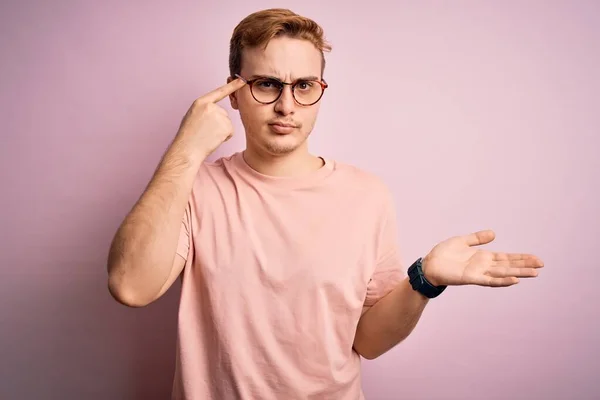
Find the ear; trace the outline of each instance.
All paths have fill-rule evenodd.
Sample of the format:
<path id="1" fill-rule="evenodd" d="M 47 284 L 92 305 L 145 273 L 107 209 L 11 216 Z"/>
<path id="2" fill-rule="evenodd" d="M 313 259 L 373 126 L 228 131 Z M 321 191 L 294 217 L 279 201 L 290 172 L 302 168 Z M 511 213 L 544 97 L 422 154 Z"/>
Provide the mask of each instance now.
<path id="1" fill-rule="evenodd" d="M 236 92 L 235 92 L 231 94 L 230 93 L 229 98 L 231 106 L 234 110 L 239 110 L 237 98 L 236 96 Z M 230 83 L 232 80 L 233 82 L 233 78 L 229 77 L 227 79 L 227 83 Z"/>

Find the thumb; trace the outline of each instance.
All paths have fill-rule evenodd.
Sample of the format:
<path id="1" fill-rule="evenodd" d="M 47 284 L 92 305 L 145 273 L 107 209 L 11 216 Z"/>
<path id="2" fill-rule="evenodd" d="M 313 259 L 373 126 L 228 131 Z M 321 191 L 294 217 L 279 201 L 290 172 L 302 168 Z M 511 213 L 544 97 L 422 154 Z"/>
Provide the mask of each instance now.
<path id="1" fill-rule="evenodd" d="M 466 242 L 469 246 L 477 246 L 486 244 L 492 242 L 495 238 L 495 232 L 492 230 L 482 230 L 467 235 L 464 237 Z"/>

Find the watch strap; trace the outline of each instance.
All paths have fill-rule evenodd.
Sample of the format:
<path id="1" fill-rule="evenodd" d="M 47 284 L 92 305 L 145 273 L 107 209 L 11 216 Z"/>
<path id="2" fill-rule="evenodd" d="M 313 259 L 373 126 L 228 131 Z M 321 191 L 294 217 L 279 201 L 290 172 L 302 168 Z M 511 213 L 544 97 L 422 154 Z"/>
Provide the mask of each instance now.
<path id="1" fill-rule="evenodd" d="M 422 294 L 428 298 L 434 298 L 440 295 L 446 288 L 446 286 L 435 286 L 428 281 L 425 277 L 423 272 L 422 265 L 423 259 L 419 258 L 410 266 L 408 270 L 408 274 L 409 280 L 413 290 L 417 291 Z"/>

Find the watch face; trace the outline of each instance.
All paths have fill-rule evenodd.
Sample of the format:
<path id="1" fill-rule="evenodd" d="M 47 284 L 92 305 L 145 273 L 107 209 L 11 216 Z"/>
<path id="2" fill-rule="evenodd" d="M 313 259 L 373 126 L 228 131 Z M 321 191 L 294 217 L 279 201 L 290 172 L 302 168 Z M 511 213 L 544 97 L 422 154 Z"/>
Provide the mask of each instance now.
<path id="1" fill-rule="evenodd" d="M 423 274 L 422 269 L 421 259 L 420 258 L 416 261 L 409 267 L 408 272 L 409 276 L 419 276 Z"/>
<path id="2" fill-rule="evenodd" d="M 411 266 L 408 271 L 409 280 L 412 282 L 418 281 L 420 276 L 419 271 L 415 266 Z"/>

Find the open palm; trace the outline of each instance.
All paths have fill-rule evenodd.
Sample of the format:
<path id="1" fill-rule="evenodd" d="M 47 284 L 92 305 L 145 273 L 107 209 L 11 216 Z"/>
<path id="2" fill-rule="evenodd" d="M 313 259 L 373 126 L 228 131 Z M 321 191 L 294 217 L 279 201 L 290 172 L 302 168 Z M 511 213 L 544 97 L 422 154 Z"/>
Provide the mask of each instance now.
<path id="1" fill-rule="evenodd" d="M 426 279 L 436 286 L 445 285 L 473 285 L 497 287 L 511 286 L 519 282 L 519 278 L 537 277 L 539 268 L 543 267 L 543 262 L 536 256 L 529 254 L 493 252 L 475 248 L 477 246 L 489 243 L 495 239 L 495 233 L 489 229 L 462 236 L 453 237 L 436 245 L 424 259 L 423 268 Z"/>

